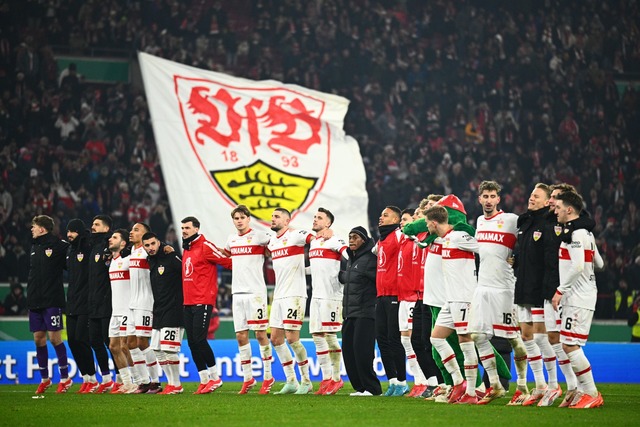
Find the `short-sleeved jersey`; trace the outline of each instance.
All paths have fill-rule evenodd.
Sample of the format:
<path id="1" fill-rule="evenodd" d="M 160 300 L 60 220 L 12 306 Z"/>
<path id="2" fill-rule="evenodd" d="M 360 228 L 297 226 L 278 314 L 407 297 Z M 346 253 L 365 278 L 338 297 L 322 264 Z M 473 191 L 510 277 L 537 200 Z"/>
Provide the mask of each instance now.
<path id="1" fill-rule="evenodd" d="M 428 247 L 428 253 L 426 257 L 424 271 L 424 291 L 423 302 L 434 307 L 443 307 L 446 302 L 446 294 L 444 278 L 442 266 L 442 247 L 443 239 L 438 237 Z"/>
<path id="2" fill-rule="evenodd" d="M 149 256 L 142 245 L 137 248 L 132 248 L 130 256 L 131 297 L 130 306 L 131 309 L 137 309 L 153 311 L 153 295 L 150 278 L 149 266 L 147 258 Z"/>
<path id="3" fill-rule="evenodd" d="M 342 254 L 347 248 L 346 243 L 341 239 L 334 236 L 328 239 L 315 239 L 310 243 L 309 258 L 311 270 L 312 286 L 312 297 L 320 299 L 342 300 L 343 292 L 343 288 L 338 279 Z"/>
<path id="4" fill-rule="evenodd" d="M 442 252 L 442 266 L 445 282 L 445 286 L 447 302 L 471 302 L 477 283 L 475 258 L 474 253 L 478 253 L 478 244 L 476 239 L 465 232 L 461 231 L 451 230 L 443 237 Z"/>
<path id="5" fill-rule="evenodd" d="M 251 229 L 241 235 L 237 234 L 230 235 L 225 246 L 226 251 L 230 253 L 233 262 L 232 285 L 232 294 L 246 293 L 261 294 L 266 292 L 266 286 L 263 272 L 265 257 L 265 250 L 272 236 L 272 234 L 258 230 Z"/>
<path id="6" fill-rule="evenodd" d="M 290 297 L 307 297 L 305 272 L 304 251 L 305 245 L 310 242 L 313 236 L 308 232 L 304 230 L 287 230 L 279 236 L 273 235 L 269 241 L 268 248 L 271 254 L 276 283 L 273 298 L 276 299 Z"/>
<path id="7" fill-rule="evenodd" d="M 511 265 L 506 261 L 512 254 L 517 238 L 517 215 L 500 211 L 491 217 L 480 216 L 477 221 L 476 239 L 479 247 L 480 263 L 478 274 L 478 286 L 491 287 L 507 289 L 514 289 L 516 279 Z"/>
<path id="8" fill-rule="evenodd" d="M 131 292 L 130 273 L 130 257 L 124 257 L 118 256 L 111 260 L 109 267 L 109 276 L 111 287 L 112 309 L 112 316 L 118 316 L 129 315 L 130 309 Z"/>
<path id="9" fill-rule="evenodd" d="M 561 242 L 559 250 L 559 271 L 560 285 L 557 290 L 564 295 L 562 301 L 564 305 L 594 310 L 597 298 L 597 290 L 594 271 L 594 267 L 601 268 L 604 264 L 596 246 L 593 234 L 585 229 L 579 229 L 572 232 L 571 243 Z"/>

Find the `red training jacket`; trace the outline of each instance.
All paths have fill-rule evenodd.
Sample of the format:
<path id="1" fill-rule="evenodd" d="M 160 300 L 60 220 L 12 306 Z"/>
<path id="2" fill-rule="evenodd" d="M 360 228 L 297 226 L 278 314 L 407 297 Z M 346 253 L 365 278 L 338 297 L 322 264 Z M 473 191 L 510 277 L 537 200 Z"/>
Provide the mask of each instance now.
<path id="1" fill-rule="evenodd" d="M 231 258 L 225 256 L 220 249 L 206 239 L 204 235 L 200 235 L 190 243 L 190 248 L 184 250 L 182 261 L 182 271 L 183 287 L 184 305 L 195 305 L 202 304 L 215 306 L 218 289 L 217 280 L 217 264 L 231 270 L 232 264 Z"/>

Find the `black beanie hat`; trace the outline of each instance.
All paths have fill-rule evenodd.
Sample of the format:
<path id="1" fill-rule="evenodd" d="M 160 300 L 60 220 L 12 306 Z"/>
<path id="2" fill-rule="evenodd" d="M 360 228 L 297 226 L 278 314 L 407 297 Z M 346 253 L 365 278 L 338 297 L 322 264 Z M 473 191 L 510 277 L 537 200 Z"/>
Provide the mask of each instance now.
<path id="1" fill-rule="evenodd" d="M 369 238 L 368 234 L 365 228 L 361 226 L 357 226 L 352 229 L 349 234 L 353 233 L 357 234 L 366 242 Z"/>
<path id="2" fill-rule="evenodd" d="M 80 219 L 76 218 L 71 220 L 70 220 L 68 224 L 67 225 L 67 230 L 72 232 L 76 232 L 78 233 L 83 231 L 87 229 L 86 228 L 85 223 Z"/>

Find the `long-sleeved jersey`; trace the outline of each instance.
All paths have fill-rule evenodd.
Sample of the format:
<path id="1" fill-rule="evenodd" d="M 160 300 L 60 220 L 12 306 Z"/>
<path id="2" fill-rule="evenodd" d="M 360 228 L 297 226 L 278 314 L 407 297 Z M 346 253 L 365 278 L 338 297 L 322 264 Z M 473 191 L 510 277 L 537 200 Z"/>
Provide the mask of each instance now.
<path id="1" fill-rule="evenodd" d="M 442 248 L 442 266 L 445 282 L 446 298 L 447 302 L 470 302 L 477 285 L 475 257 L 474 253 L 478 253 L 478 243 L 476 238 L 463 231 L 450 230 L 446 235 L 442 237 L 443 241 Z"/>
<path id="2" fill-rule="evenodd" d="M 378 264 L 376 278 L 377 296 L 398 296 L 397 277 L 397 272 L 398 254 L 403 235 L 399 228 L 390 233 L 383 239 L 379 240 L 373 251 L 377 256 L 378 260 Z"/>
<path id="3" fill-rule="evenodd" d="M 511 255 L 517 239 L 517 215 L 500 211 L 491 217 L 480 216 L 477 221 L 476 239 L 478 242 L 480 261 L 478 276 L 478 286 L 491 287 L 507 289 L 514 289 L 516 281 L 512 266 L 506 261 Z"/>
<path id="4" fill-rule="evenodd" d="M 561 242 L 559 250 L 559 271 L 560 285 L 557 290 L 563 295 L 562 301 L 564 305 L 594 310 L 597 298 L 597 290 L 594 271 L 594 267 L 601 268 L 604 264 L 596 246 L 593 234 L 585 229 L 573 230 L 571 237 L 571 243 Z"/>
<path id="5" fill-rule="evenodd" d="M 442 249 L 443 239 L 438 237 L 428 246 L 428 254 L 425 261 L 424 276 L 424 291 L 423 302 L 434 307 L 443 307 L 447 300 L 446 295 L 445 284 L 442 265 Z"/>
<path id="6" fill-rule="evenodd" d="M 422 256 L 418 251 L 418 247 L 410 237 L 403 235 L 398 253 L 398 270 L 397 274 L 398 296 L 398 301 L 408 301 L 413 302 L 417 300 L 418 292 L 423 290 L 419 287 L 420 279 L 414 266 L 414 258 Z M 420 261 L 416 261 L 417 266 Z"/>

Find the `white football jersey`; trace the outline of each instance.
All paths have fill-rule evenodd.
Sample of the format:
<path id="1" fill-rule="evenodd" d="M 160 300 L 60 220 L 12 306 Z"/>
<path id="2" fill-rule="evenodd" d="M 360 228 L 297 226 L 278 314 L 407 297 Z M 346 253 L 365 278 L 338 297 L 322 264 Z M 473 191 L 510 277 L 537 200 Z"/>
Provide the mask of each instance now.
<path id="1" fill-rule="evenodd" d="M 304 230 L 291 230 L 287 229 L 281 236 L 273 235 L 270 240 L 268 247 L 271 254 L 276 283 L 273 298 L 276 299 L 290 297 L 307 297 L 305 272 L 304 251 L 304 247 L 313 237 L 310 233 Z"/>
<path id="2" fill-rule="evenodd" d="M 562 301 L 563 305 L 595 310 L 597 291 L 594 268 L 602 268 L 604 264 L 603 260 L 597 248 L 593 234 L 585 229 L 580 229 L 573 231 L 570 243 L 561 242 L 559 250 L 559 275 L 560 285 L 558 289 L 563 295 Z"/>
<path id="3" fill-rule="evenodd" d="M 479 248 L 480 264 L 478 274 L 478 286 L 514 289 L 516 280 L 513 269 L 507 260 L 512 254 L 517 238 L 517 215 L 500 211 L 491 217 L 480 216 L 477 220 L 476 238 Z"/>
<path id="4" fill-rule="evenodd" d="M 428 254 L 426 257 L 424 271 L 424 291 L 423 302 L 428 305 L 441 308 L 446 304 L 446 295 L 444 279 L 442 267 L 442 247 L 443 239 L 438 237 L 428 246 Z"/>
<path id="5" fill-rule="evenodd" d="M 478 253 L 478 241 L 472 236 L 465 232 L 452 230 L 443 236 L 442 251 L 442 266 L 444 278 L 447 302 L 471 302 L 477 283 L 475 258 L 474 253 Z"/>
<path id="6" fill-rule="evenodd" d="M 312 284 L 312 297 L 320 299 L 342 300 L 343 290 L 343 285 L 339 283 L 338 276 L 340 269 L 340 262 L 343 252 L 347 247 L 346 243 L 341 239 L 333 236 L 329 239 L 315 239 L 310 243 L 309 256 L 311 270 Z"/>
<path id="7" fill-rule="evenodd" d="M 131 300 L 130 265 L 130 258 L 128 257 L 123 258 L 118 255 L 117 257 L 111 260 L 109 267 L 109 273 L 112 295 L 112 316 L 128 316 L 130 311 L 129 305 Z"/>
<path id="8" fill-rule="evenodd" d="M 131 253 L 129 257 L 130 261 L 131 295 L 130 308 L 152 311 L 154 301 L 150 279 L 150 271 L 147 259 L 148 255 L 143 246 L 136 248 L 132 248 Z"/>
<path id="9" fill-rule="evenodd" d="M 235 234 L 230 235 L 227 240 L 225 248 L 231 255 L 233 263 L 232 280 L 232 294 L 247 293 L 251 293 L 260 295 L 266 293 L 266 286 L 264 278 L 264 272 L 265 250 L 272 236 L 272 234 L 263 231 L 250 229 L 250 230 L 241 235 Z"/>

